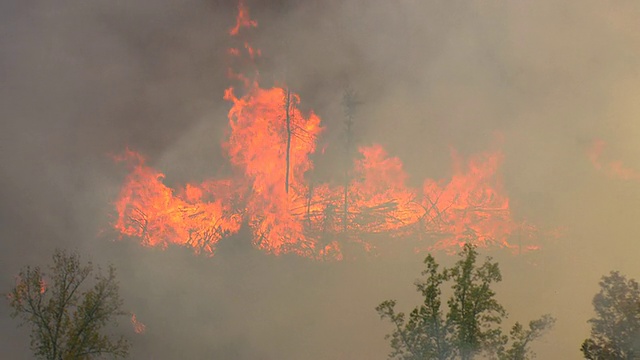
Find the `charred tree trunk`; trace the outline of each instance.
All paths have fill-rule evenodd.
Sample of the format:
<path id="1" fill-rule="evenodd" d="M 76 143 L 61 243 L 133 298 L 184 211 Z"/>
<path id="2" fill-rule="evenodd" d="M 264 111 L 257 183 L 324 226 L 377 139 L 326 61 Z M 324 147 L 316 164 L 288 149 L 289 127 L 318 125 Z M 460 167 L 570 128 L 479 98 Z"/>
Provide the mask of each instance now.
<path id="1" fill-rule="evenodd" d="M 285 186 L 285 190 L 287 194 L 289 193 L 290 179 L 289 181 L 290 175 L 290 161 L 291 139 L 292 135 L 291 124 L 291 113 L 290 115 L 291 99 L 290 91 L 287 87 L 286 91 L 285 106 L 286 128 L 287 133 L 286 152 L 286 169 Z"/>
<path id="2" fill-rule="evenodd" d="M 354 92 L 347 88 L 343 96 L 343 103 L 345 115 L 345 119 L 344 123 L 345 127 L 345 146 L 344 169 L 344 183 L 343 206 L 343 233 L 346 235 L 348 231 L 349 195 L 349 189 L 351 178 L 350 172 L 351 162 L 351 155 L 353 143 L 353 127 L 356 104 Z"/>
<path id="3" fill-rule="evenodd" d="M 314 187 L 314 183 L 312 178 L 309 183 L 309 187 L 307 201 L 306 217 L 308 226 L 311 226 L 311 204 L 313 196 Z"/>

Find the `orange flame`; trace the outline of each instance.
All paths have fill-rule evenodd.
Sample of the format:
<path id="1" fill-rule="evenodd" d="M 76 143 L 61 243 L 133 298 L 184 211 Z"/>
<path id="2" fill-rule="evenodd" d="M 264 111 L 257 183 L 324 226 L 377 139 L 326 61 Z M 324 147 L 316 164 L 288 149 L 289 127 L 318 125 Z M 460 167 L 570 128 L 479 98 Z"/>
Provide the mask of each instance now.
<path id="1" fill-rule="evenodd" d="M 234 37 L 239 37 L 241 29 L 249 29 L 258 27 L 258 23 L 250 18 L 248 9 L 242 0 L 240 0 L 238 4 L 238 13 L 235 26 L 229 30 L 229 34 Z M 241 59 L 242 49 L 244 49 L 244 54 L 248 55 L 248 61 L 251 65 L 255 65 L 254 62 L 261 54 L 260 50 L 252 47 L 249 42 L 245 40 L 242 42 L 242 46 L 233 47 L 227 50 L 227 54 L 231 56 L 236 62 Z M 250 88 L 252 84 L 257 87 L 256 81 L 248 77 L 241 71 L 235 70 L 230 67 L 229 66 L 227 75 L 230 79 L 239 81 L 244 87 L 246 89 Z M 232 87 L 227 91 L 232 92 Z M 254 69 L 256 75 L 258 71 Z"/>
<path id="2" fill-rule="evenodd" d="M 231 134 L 226 146 L 232 163 L 242 169 L 246 177 L 251 183 L 251 195 L 248 199 L 245 210 L 250 225 L 255 236 L 254 241 L 257 246 L 270 252 L 279 253 L 293 244 L 306 243 L 305 247 L 316 247 L 305 239 L 301 220 L 295 216 L 295 210 L 303 208 L 308 190 L 304 177 L 305 173 L 313 167 L 309 157 L 315 150 L 317 136 L 322 130 L 319 117 L 312 113 L 305 117 L 296 107 L 300 98 L 295 94 L 291 94 L 289 103 L 290 133 L 290 158 L 287 164 L 285 142 L 288 134 L 284 126 L 285 118 L 286 91 L 278 87 L 267 90 L 254 87 L 242 98 L 236 98 L 231 90 L 226 93 L 225 99 L 233 102 L 233 106 L 229 112 Z M 289 165 L 290 177 L 285 179 Z M 287 181 L 291 182 L 288 189 L 285 185 Z"/>
<path id="3" fill-rule="evenodd" d="M 461 160 L 457 154 L 453 152 L 454 167 L 455 171 L 449 182 L 445 184 L 439 184 L 429 179 L 425 181 L 423 188 L 423 198 L 422 205 L 426 210 L 424 217 L 428 220 L 425 225 L 426 232 L 445 236 L 435 244 L 433 248 L 447 248 L 461 245 L 470 240 L 478 245 L 485 246 L 492 244 L 497 244 L 506 247 L 513 247 L 508 241 L 509 237 L 518 230 L 530 233 L 536 230 L 532 227 L 527 229 L 524 224 L 518 224 L 512 217 L 509 205 L 509 200 L 504 191 L 501 180 L 497 172 L 503 160 L 503 155 L 499 152 L 489 152 L 477 155 L 470 160 L 464 170 Z"/>
<path id="4" fill-rule="evenodd" d="M 282 144 L 282 135 L 275 125 L 280 118 L 276 107 L 270 109 L 271 97 L 282 93 L 282 89 L 275 88 L 270 90 L 259 89 L 242 99 L 234 99 L 234 106 L 230 112 L 232 132 L 226 147 L 233 163 L 242 170 L 243 177 L 232 180 L 212 180 L 199 185 L 188 184 L 177 195 L 162 183 L 164 175 L 144 165 L 139 156 L 129 155 L 136 164 L 126 181 L 116 205 L 119 215 L 115 225 L 122 235 L 140 238 L 145 245 L 166 247 L 169 243 L 184 245 L 212 254 L 219 240 L 238 231 L 245 219 L 252 230 L 254 246 L 273 254 L 292 253 L 315 258 L 342 258 L 342 247 L 345 241 L 357 242 L 367 250 L 375 248 L 376 233 L 384 238 L 411 237 L 433 244 L 427 249 L 452 249 L 470 241 L 480 246 L 495 245 L 512 248 L 509 238 L 517 233 L 532 241 L 538 231 L 533 225 L 514 221 L 497 171 L 503 158 L 501 152 L 489 152 L 475 156 L 464 167 L 460 158 L 454 153 L 455 172 L 449 181 L 426 180 L 421 190 L 409 188 L 405 183 L 407 177 L 400 159 L 388 156 L 380 145 L 360 148 L 361 158 L 355 161 L 352 180 L 349 185 L 347 214 L 343 209 L 344 187 L 321 183 L 312 188 L 303 176 L 313 165 L 308 158 L 315 148 L 315 135 L 321 132 L 317 116 L 313 114 L 307 117 L 295 111 L 298 129 L 307 129 L 292 147 L 290 192 L 285 189 L 285 156 Z M 527 244 L 523 250 L 538 250 L 538 245 Z"/>
<path id="5" fill-rule="evenodd" d="M 139 321 L 134 313 L 132 313 L 131 316 L 131 322 L 135 333 L 139 334 L 143 334 L 146 330 L 146 325 Z"/>
<path id="6" fill-rule="evenodd" d="M 198 251 L 213 253 L 217 242 L 223 237 L 236 232 L 240 229 L 241 217 L 232 206 L 235 194 L 229 180 L 209 181 L 198 185 L 188 184 L 177 194 L 162 183 L 164 175 L 144 165 L 144 160 L 139 154 L 129 152 L 124 156 L 134 168 L 128 176 L 115 205 L 119 215 L 114 227 L 123 235 L 141 238 L 143 245 L 165 247 L 170 244 L 190 245 Z"/>
<path id="7" fill-rule="evenodd" d="M 406 185 L 408 177 L 399 158 L 390 156 L 380 144 L 359 148 L 359 157 L 355 159 L 347 184 L 311 184 L 307 178 L 313 164 L 310 157 L 316 152 L 317 142 L 323 131 L 320 118 L 314 113 L 303 114 L 298 108 L 301 98 L 283 87 L 261 88 L 258 83 L 230 70 L 231 78 L 243 80 L 243 95 L 237 95 L 232 86 L 226 90 L 223 98 L 232 104 L 228 114 L 230 134 L 223 146 L 236 170 L 233 178 L 208 180 L 200 184 L 188 184 L 176 191 L 163 184 L 164 175 L 148 166 L 141 155 L 128 151 L 120 158 L 132 167 L 116 202 L 118 217 L 114 225 L 121 235 L 140 239 L 143 245 L 164 247 L 173 244 L 193 247 L 198 252 L 213 254 L 218 241 L 239 231 L 245 223 L 251 230 L 254 246 L 272 254 L 291 253 L 318 259 L 342 259 L 347 245 L 354 244 L 367 251 L 381 248 L 402 238 L 417 239 L 419 248 L 450 249 L 471 241 L 480 246 L 495 245 L 512 248 L 509 238 L 515 235 L 532 242 L 538 230 L 530 224 L 515 222 L 498 171 L 503 159 L 500 151 L 483 153 L 473 157 L 465 164 L 457 154 L 453 152 L 454 172 L 448 181 L 425 180 L 420 190 Z M 228 32 L 236 36 L 242 28 L 256 27 L 257 23 L 249 18 L 248 10 L 241 1 L 235 27 Z M 260 53 L 245 42 L 244 49 L 251 60 Z M 239 48 L 229 49 L 229 55 L 236 58 L 241 54 Z M 538 245 L 525 244 L 524 250 L 536 250 Z"/>
<path id="8" fill-rule="evenodd" d="M 236 18 L 236 23 L 234 27 L 229 30 L 229 34 L 233 36 L 238 35 L 241 28 L 246 28 L 257 27 L 258 23 L 250 18 L 248 9 L 242 0 L 240 0 L 238 6 L 238 14 Z"/>

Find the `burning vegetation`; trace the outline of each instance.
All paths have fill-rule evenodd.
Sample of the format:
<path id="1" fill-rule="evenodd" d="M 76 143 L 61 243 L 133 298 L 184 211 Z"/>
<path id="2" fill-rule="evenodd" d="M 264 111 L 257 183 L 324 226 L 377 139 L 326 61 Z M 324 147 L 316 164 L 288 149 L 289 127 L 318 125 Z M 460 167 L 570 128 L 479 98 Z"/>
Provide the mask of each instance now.
<path id="1" fill-rule="evenodd" d="M 425 179 L 420 189 L 407 186 L 407 174 L 400 159 L 391 155 L 380 145 L 363 146 L 357 149 L 359 155 L 344 169 L 344 180 L 341 184 L 312 182 L 307 175 L 315 168 L 311 158 L 317 151 L 318 140 L 323 131 L 320 117 L 313 112 L 304 113 L 299 109 L 300 97 L 285 86 L 262 89 L 257 75 L 247 76 L 230 68 L 229 78 L 240 83 L 240 91 L 233 87 L 228 88 L 223 97 L 232 105 L 228 115 L 230 134 L 223 146 L 235 169 L 233 177 L 213 179 L 172 189 L 163 183 L 164 174 L 147 165 L 142 155 L 129 150 L 121 157 L 131 168 L 116 202 L 117 218 L 113 226 L 122 236 L 139 238 L 143 245 L 164 247 L 173 244 L 192 247 L 195 251 L 213 254 L 219 241 L 236 233 L 245 225 L 251 229 L 253 246 L 273 254 L 291 253 L 317 259 L 340 259 L 354 254 L 349 249 L 382 251 L 387 244 L 410 239 L 415 249 L 444 249 L 455 253 L 466 241 L 481 246 L 493 245 L 524 250 L 536 250 L 535 239 L 539 232 L 535 226 L 514 219 L 499 171 L 504 157 L 499 150 L 483 152 L 465 160 L 453 152 L 453 173 L 448 180 Z M 257 22 L 249 17 L 248 9 L 240 2 L 236 25 L 228 31 L 231 36 L 239 36 L 246 30 L 257 27 Z M 245 40 L 242 45 L 227 51 L 232 59 L 246 58 L 251 62 L 261 54 Z M 347 106 L 348 125 L 353 122 L 353 106 Z M 516 234 L 521 241 L 517 247 L 509 241 Z"/>

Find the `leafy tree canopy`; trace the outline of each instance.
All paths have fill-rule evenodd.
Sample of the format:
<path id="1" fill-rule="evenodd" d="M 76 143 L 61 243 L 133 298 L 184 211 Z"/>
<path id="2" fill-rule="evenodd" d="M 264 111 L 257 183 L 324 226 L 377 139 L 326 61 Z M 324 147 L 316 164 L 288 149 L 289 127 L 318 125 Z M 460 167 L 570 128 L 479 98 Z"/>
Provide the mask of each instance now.
<path id="1" fill-rule="evenodd" d="M 525 360 L 533 357 L 530 347 L 531 342 L 540 337 L 553 326 L 555 319 L 548 315 L 530 322 L 527 327 L 517 322 L 512 328 L 509 335 L 504 334 L 500 326 L 507 315 L 506 311 L 496 299 L 491 285 L 502 280 L 501 272 L 497 263 L 488 258 L 481 264 L 477 263 L 478 254 L 474 246 L 466 244 L 460 254 L 460 258 L 453 267 L 440 270 L 433 256 L 428 255 L 424 261 L 426 268 L 422 273 L 423 278 L 415 282 L 417 290 L 425 300 L 407 315 L 395 310 L 396 300 L 386 300 L 376 308 L 381 318 L 389 320 L 394 326 L 393 332 L 387 336 L 392 348 L 389 358 L 405 360 L 432 359 L 444 360 L 455 359 L 469 360 L 483 353 L 492 358 L 503 360 Z M 450 285 L 452 294 L 446 302 L 448 311 L 443 310 L 442 287 L 446 284 Z"/>
<path id="2" fill-rule="evenodd" d="M 104 334 L 105 327 L 114 323 L 115 317 L 127 314 L 121 310 L 122 302 L 114 268 L 110 266 L 106 274 L 96 270 L 91 262 L 82 265 L 78 254 L 57 250 L 53 256 L 53 264 L 49 266 L 49 272 L 45 273 L 40 267 L 26 267 L 20 272 L 15 286 L 8 295 L 9 303 L 13 310 L 12 316 L 21 318 L 23 324 L 29 325 L 31 329 L 31 347 L 37 358 L 51 360 L 91 359 L 106 355 L 125 358 L 128 354 L 129 344 L 122 336 L 118 338 Z"/>
<path id="3" fill-rule="evenodd" d="M 640 286 L 634 279 L 628 279 L 617 271 L 613 271 L 609 275 L 602 278 L 599 284 L 600 290 L 593 299 L 593 304 L 596 316 L 588 321 L 591 325 L 591 336 L 582 343 L 581 350 L 585 358 L 595 360 L 624 359 L 640 359 Z"/>

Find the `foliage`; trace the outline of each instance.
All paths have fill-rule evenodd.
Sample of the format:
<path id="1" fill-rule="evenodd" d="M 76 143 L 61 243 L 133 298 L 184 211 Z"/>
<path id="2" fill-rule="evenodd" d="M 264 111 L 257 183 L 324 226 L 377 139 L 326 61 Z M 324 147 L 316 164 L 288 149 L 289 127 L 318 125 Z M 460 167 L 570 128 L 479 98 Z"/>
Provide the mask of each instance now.
<path id="1" fill-rule="evenodd" d="M 488 258 L 480 265 L 476 264 L 478 253 L 472 245 L 466 243 L 455 266 L 441 270 L 432 255 L 428 255 L 425 260 L 426 269 L 422 272 L 423 278 L 415 283 L 417 290 L 424 298 L 424 302 L 409 313 L 408 320 L 404 313 L 395 311 L 396 302 L 392 300 L 385 301 L 376 308 L 381 318 L 390 320 L 396 328 L 387 337 L 392 348 L 389 358 L 405 360 L 430 359 L 444 360 L 451 359 L 471 360 L 481 353 L 500 359 L 528 359 L 531 354 L 529 344 L 552 326 L 555 320 L 549 314 L 530 322 L 528 330 L 516 322 L 509 336 L 503 334 L 500 325 L 507 315 L 505 309 L 498 303 L 491 285 L 502 280 L 499 265 Z M 452 294 L 447 302 L 448 312 L 444 313 L 442 307 L 442 286 L 446 283 L 451 283 Z M 509 339 L 512 343 L 507 350 Z"/>
<path id="2" fill-rule="evenodd" d="M 126 314 L 121 310 L 122 302 L 114 268 L 110 266 L 105 276 L 90 263 L 82 265 L 78 254 L 57 250 L 53 256 L 53 265 L 49 266 L 50 274 L 43 272 L 41 268 L 28 266 L 21 271 L 17 279 L 17 283 L 8 296 L 10 305 L 13 309 L 12 316 L 21 318 L 23 324 L 28 324 L 31 328 L 31 347 L 37 358 L 52 360 L 90 359 L 109 354 L 114 357 L 127 357 L 129 344 L 122 336 L 115 339 L 103 333 L 106 326 L 115 322 L 113 317 Z"/>
<path id="3" fill-rule="evenodd" d="M 601 289 L 593 298 L 593 305 L 597 316 L 588 321 L 591 325 L 591 336 L 582 343 L 581 350 L 586 359 L 600 360 L 617 359 L 640 359 L 640 286 L 634 279 L 628 279 L 618 272 L 614 271 L 602 278 L 599 284 Z"/>
<path id="4" fill-rule="evenodd" d="M 405 322 L 405 314 L 401 312 L 395 313 L 396 300 L 388 300 L 380 304 L 376 309 L 382 318 L 388 318 L 395 326 L 395 331 L 386 337 L 391 339 L 391 346 L 393 350 L 389 357 L 408 360 L 419 359 L 448 359 L 453 351 L 449 338 L 452 331 L 452 324 L 444 321 L 441 309 L 441 293 L 440 286 L 446 278 L 444 273 L 438 272 L 438 265 L 430 254 L 425 260 L 426 268 L 422 274 L 428 276 L 423 282 L 416 282 L 417 290 L 423 295 L 425 300 L 421 306 L 415 308 L 409 315 L 409 320 Z"/>
<path id="5" fill-rule="evenodd" d="M 555 318 L 554 318 L 547 314 L 538 319 L 530 321 L 528 328 L 526 328 L 518 322 L 515 323 L 510 332 L 511 345 L 509 349 L 499 351 L 498 358 L 501 360 L 525 360 L 533 358 L 534 356 L 529 346 L 531 342 L 543 336 L 555 323 Z"/>

